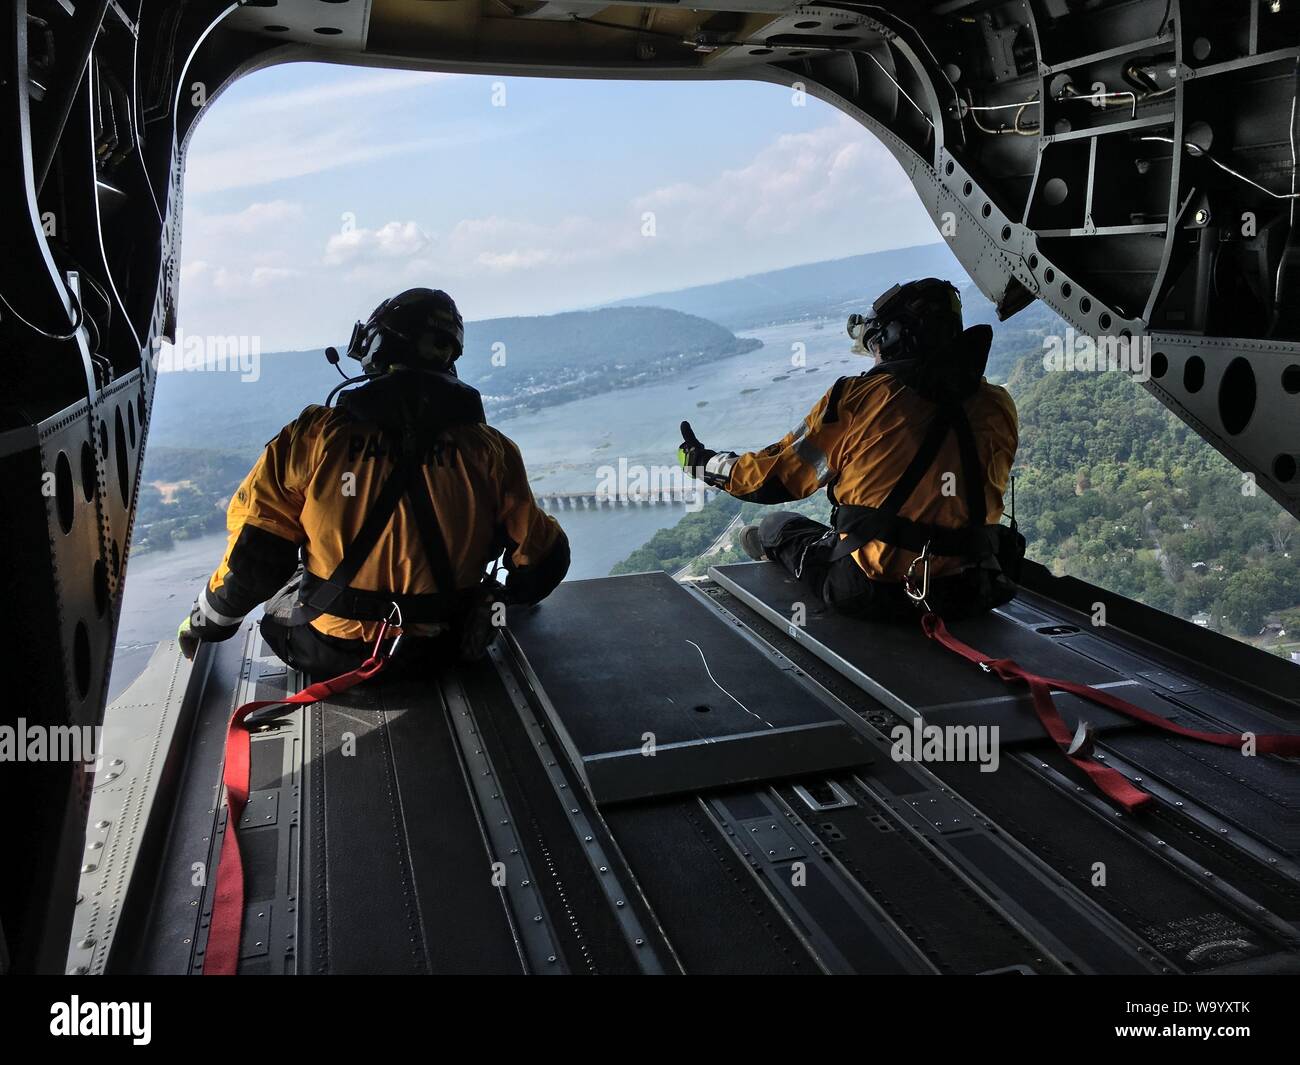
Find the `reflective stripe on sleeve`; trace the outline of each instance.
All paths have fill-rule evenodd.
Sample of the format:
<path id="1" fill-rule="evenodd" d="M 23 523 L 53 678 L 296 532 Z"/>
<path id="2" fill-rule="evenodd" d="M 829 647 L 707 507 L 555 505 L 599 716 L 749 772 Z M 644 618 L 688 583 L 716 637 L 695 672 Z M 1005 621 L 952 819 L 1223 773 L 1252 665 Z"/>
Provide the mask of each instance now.
<path id="1" fill-rule="evenodd" d="M 216 625 L 228 627 L 238 625 L 243 621 L 243 616 L 232 616 L 221 613 L 212 606 L 209 598 L 211 594 L 210 590 L 205 589 L 204 593 L 197 598 L 197 606 L 200 613 L 205 620 Z"/>

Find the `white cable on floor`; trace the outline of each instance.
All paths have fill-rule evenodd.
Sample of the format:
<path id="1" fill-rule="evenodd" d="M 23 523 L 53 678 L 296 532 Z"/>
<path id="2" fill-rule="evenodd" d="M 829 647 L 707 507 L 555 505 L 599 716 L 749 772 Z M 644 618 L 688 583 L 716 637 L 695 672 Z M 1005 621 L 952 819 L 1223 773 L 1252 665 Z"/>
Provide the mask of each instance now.
<path id="1" fill-rule="evenodd" d="M 709 678 L 715 685 L 744 711 L 771 728 L 776 726 L 751 710 L 719 683 L 713 675 L 703 651 L 693 640 L 684 641 L 695 647 L 701 658 Z"/>

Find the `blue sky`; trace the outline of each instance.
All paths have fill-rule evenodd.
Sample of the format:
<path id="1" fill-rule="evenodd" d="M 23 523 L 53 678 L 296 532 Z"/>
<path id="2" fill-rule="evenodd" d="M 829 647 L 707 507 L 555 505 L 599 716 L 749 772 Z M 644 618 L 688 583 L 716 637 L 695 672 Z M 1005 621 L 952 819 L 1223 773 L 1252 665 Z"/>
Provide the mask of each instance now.
<path id="1" fill-rule="evenodd" d="M 897 163 L 864 129 L 829 106 L 783 87 L 749 82 L 618 82 L 446 75 L 297 64 L 251 74 L 214 101 L 188 148 L 179 325 L 189 334 L 258 335 L 264 351 L 307 348 L 345 341 L 352 322 L 384 297 L 414 284 L 446 288 L 469 318 L 548 313 L 800 263 L 936 240 L 937 234 Z"/>

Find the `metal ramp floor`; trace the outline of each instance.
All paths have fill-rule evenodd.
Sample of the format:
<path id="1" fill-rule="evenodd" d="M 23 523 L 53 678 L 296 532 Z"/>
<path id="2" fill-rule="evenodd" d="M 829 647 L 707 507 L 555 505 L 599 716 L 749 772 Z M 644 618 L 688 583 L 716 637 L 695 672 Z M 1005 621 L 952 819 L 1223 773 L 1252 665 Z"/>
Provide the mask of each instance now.
<path id="1" fill-rule="evenodd" d="M 1018 695 L 904 627 L 871 626 L 808 610 L 804 626 L 790 624 L 800 592 L 770 563 L 723 567 L 687 586 L 654 573 L 565 584 L 536 610 L 516 613 L 486 662 L 421 678 L 391 676 L 266 725 L 253 735 L 253 792 L 239 832 L 248 886 L 241 973 L 452 972 L 613 973 L 732 972 L 1012 973 L 1300 971 L 1300 868 L 1297 859 L 1300 765 L 1203 749 L 1087 710 L 1105 756 L 1157 795 L 1153 808 L 1123 817 L 1081 783 Z M 118 743 L 132 751 L 91 817 L 107 822 L 105 860 L 82 877 L 97 932 L 80 925 L 69 963 L 93 971 L 200 972 L 215 860 L 224 827 L 218 787 L 225 720 L 236 704 L 295 690 L 304 680 L 276 662 L 250 625 L 245 637 L 213 647 L 185 686 L 166 651 L 122 698 L 133 709 Z M 1186 723 L 1275 731 L 1300 730 L 1297 702 L 1115 628 L 1094 629 L 1073 609 L 1029 591 L 998 614 L 952 626 L 961 639 L 1040 671 L 1116 688 L 1124 697 Z M 998 726 L 996 759 L 898 760 L 895 729 L 916 725 Z M 138 781 L 149 781 L 148 817 L 128 807 Z M 148 728 L 169 738 L 148 755 L 132 735 Z M 1066 719 L 1085 710 L 1061 700 Z"/>

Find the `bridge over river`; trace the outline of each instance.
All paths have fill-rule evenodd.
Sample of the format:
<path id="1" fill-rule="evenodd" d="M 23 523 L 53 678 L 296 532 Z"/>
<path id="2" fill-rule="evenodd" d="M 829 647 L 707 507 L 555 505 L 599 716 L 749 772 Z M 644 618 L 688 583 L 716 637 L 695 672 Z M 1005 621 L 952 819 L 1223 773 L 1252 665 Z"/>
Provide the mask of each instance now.
<path id="1" fill-rule="evenodd" d="M 547 511 L 582 510 L 592 510 L 688 504 L 701 505 L 717 496 L 719 490 L 702 486 L 697 488 L 648 488 L 622 493 L 613 493 L 600 489 L 593 489 L 581 491 L 566 491 L 546 489 L 534 489 L 534 495 L 540 505 Z"/>

